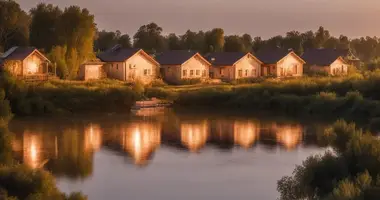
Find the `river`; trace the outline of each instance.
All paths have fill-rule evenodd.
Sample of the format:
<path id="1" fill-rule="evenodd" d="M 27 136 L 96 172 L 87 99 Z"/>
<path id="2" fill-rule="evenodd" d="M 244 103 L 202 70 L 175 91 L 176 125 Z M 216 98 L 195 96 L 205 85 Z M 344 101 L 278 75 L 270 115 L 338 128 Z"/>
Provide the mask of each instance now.
<path id="1" fill-rule="evenodd" d="M 279 195 L 276 189 L 278 180 L 283 176 L 290 175 L 297 164 L 301 164 L 308 156 L 324 152 L 324 148 L 317 145 L 316 133 L 324 130 L 326 123 L 302 122 L 274 117 L 252 117 L 244 115 L 177 113 L 169 109 L 164 112 L 134 115 L 105 115 L 79 116 L 67 118 L 15 119 L 10 124 L 10 129 L 15 135 L 13 146 L 16 158 L 33 168 L 42 167 L 50 171 L 56 178 L 59 189 L 65 192 L 81 191 L 92 200 L 150 200 L 172 200 L 176 199 L 187 200 L 229 200 L 233 199 L 246 200 L 260 199 L 265 200 L 275 200 Z"/>

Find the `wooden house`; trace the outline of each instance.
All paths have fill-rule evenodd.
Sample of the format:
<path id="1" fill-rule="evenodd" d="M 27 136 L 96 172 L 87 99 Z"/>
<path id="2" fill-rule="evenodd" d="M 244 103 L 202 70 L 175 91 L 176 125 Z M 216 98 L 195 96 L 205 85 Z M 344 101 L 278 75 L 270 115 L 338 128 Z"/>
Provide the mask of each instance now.
<path id="1" fill-rule="evenodd" d="M 212 53 L 206 56 L 206 58 L 212 65 L 210 70 L 210 74 L 211 78 L 224 80 L 226 81 L 230 81 L 243 78 L 254 78 L 260 76 L 262 62 L 260 60 L 250 53 L 232 52 L 218 52 L 216 53 Z"/>
<path id="2" fill-rule="evenodd" d="M 286 77 L 303 76 L 303 66 L 305 63 L 305 61 L 292 51 L 285 50 L 281 49 L 273 49 L 271 50 L 264 50 L 256 54 L 256 56 L 259 60 L 263 62 L 261 70 L 261 75 L 263 76 Z"/>
<path id="3" fill-rule="evenodd" d="M 92 59 L 94 60 L 89 60 L 84 63 L 80 66 L 78 77 L 81 80 L 94 80 L 103 78 L 107 77 L 104 68 L 105 63 L 101 61 L 99 60 L 101 59 Z"/>
<path id="4" fill-rule="evenodd" d="M 33 47 L 13 47 L 0 56 L 0 60 L 2 68 L 8 71 L 13 75 L 20 79 L 24 79 L 26 80 L 30 79 L 47 80 L 49 75 L 49 67 L 51 62 L 39 51 Z"/>
<path id="5" fill-rule="evenodd" d="M 302 60 L 303 58 L 306 62 L 306 66 L 312 71 L 316 71 L 325 72 L 329 74 L 330 75 L 344 75 L 348 73 L 348 64 L 344 58 L 342 57 L 340 52 L 335 50 L 336 49 L 308 49 L 302 56 Z"/>
<path id="6" fill-rule="evenodd" d="M 153 58 L 141 49 L 124 49 L 119 46 L 115 46 L 115 47 L 105 52 L 98 55 L 98 57 L 101 61 L 106 63 L 105 66 L 105 70 L 108 78 L 117 79 L 122 81 L 133 82 L 138 80 L 143 82 L 144 84 L 148 84 L 159 77 L 159 63 Z"/>
<path id="7" fill-rule="evenodd" d="M 211 64 L 203 57 L 198 53 L 193 51 L 181 50 L 177 50 L 173 51 L 169 51 L 165 52 L 157 56 L 156 60 L 160 63 L 162 72 L 163 79 L 169 83 L 175 83 L 175 84 L 179 83 L 183 80 L 190 79 L 199 79 L 204 80 L 209 79 L 209 72 Z"/>

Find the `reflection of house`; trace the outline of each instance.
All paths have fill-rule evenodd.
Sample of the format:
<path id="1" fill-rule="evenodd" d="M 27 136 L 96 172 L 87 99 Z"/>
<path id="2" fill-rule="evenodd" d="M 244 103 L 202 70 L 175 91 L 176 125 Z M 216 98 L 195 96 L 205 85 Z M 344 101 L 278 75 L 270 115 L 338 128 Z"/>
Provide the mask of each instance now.
<path id="1" fill-rule="evenodd" d="M 271 50 L 264 50 L 257 53 L 257 58 L 263 62 L 261 73 L 262 76 L 288 77 L 291 76 L 303 76 L 303 66 L 306 62 L 297 55 L 297 54 L 292 51 L 289 51 L 281 49 L 273 49 Z"/>
<path id="2" fill-rule="evenodd" d="M 195 152 L 199 151 L 202 147 L 206 144 L 208 136 L 208 132 L 209 130 L 207 121 L 201 121 L 197 123 L 187 123 L 185 122 L 181 123 L 181 141 L 183 145 L 187 147 L 190 151 Z"/>
<path id="3" fill-rule="evenodd" d="M 164 52 L 156 57 L 161 66 L 162 73 L 164 80 L 170 83 L 179 83 L 183 80 L 190 79 L 199 79 L 203 80 L 209 78 L 209 69 L 211 64 L 197 52 L 182 50 L 177 50 L 171 51 Z"/>
<path id="4" fill-rule="evenodd" d="M 0 56 L 0 60 L 2 60 L 2 64 L 11 74 L 20 78 L 25 78 L 38 77 L 42 80 L 47 80 L 49 72 L 48 66 L 49 68 L 50 61 L 40 52 L 36 48 L 30 47 L 13 47 Z"/>
<path id="5" fill-rule="evenodd" d="M 215 78 L 230 81 L 237 79 L 246 78 L 252 78 L 260 76 L 261 64 L 263 63 L 250 53 L 232 52 L 215 52 L 217 53 L 212 53 L 207 56 L 207 59 L 212 65 L 210 72 L 212 78 Z"/>
<path id="6" fill-rule="evenodd" d="M 301 126 L 297 125 L 295 126 L 287 125 L 285 126 L 276 126 L 275 128 L 276 132 L 276 136 L 277 142 L 284 146 L 284 147 L 288 149 L 292 149 L 296 147 L 297 145 L 301 143 L 302 139 L 302 130 L 303 130 Z"/>
<path id="7" fill-rule="evenodd" d="M 256 124 L 250 121 L 242 121 L 238 120 L 234 122 L 234 140 L 235 144 L 237 144 L 245 148 L 250 148 L 255 142 L 259 137 L 259 129 L 258 124 Z"/>
<path id="8" fill-rule="evenodd" d="M 341 52 L 335 49 L 308 49 L 302 56 L 302 58 L 306 61 L 306 65 L 313 71 L 321 71 L 326 72 L 331 75 L 347 74 L 348 72 L 348 66 L 347 62 L 343 59 Z"/>
<path id="9" fill-rule="evenodd" d="M 102 142 L 102 132 L 99 126 L 100 125 L 89 124 L 85 129 L 85 133 L 84 131 L 85 136 L 84 139 L 85 144 L 85 148 L 86 152 L 88 150 L 95 151 L 101 148 Z"/>
<path id="10" fill-rule="evenodd" d="M 124 49 L 119 46 L 115 46 L 115 47 L 105 52 L 98 55 L 98 57 L 101 61 L 106 62 L 105 69 L 108 78 L 117 79 L 123 81 L 134 81 L 139 80 L 146 84 L 158 78 L 159 72 L 159 64 L 149 55 L 141 49 Z"/>
<path id="11" fill-rule="evenodd" d="M 133 157 L 135 164 L 140 165 L 144 165 L 150 157 L 153 152 L 160 146 L 161 138 L 160 132 L 161 130 L 161 125 L 150 123 L 143 122 L 139 123 L 133 123 L 122 129 L 120 142 L 123 149 L 129 153 Z"/>

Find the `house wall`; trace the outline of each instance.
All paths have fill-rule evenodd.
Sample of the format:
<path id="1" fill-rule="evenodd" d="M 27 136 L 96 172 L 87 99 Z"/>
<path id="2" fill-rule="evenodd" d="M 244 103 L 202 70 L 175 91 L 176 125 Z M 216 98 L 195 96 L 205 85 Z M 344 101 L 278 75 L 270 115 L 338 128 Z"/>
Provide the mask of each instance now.
<path id="1" fill-rule="evenodd" d="M 22 75 L 22 61 L 6 61 L 4 64 L 5 69 L 13 75 L 16 76 Z"/>
<path id="2" fill-rule="evenodd" d="M 238 63 L 235 64 L 235 68 L 234 79 L 247 78 L 251 78 L 258 77 L 261 73 L 261 63 L 260 63 L 249 55 L 246 55 L 245 57 L 241 59 Z"/>
<path id="3" fill-rule="evenodd" d="M 47 64 L 45 63 L 45 59 L 40 56 L 37 52 L 34 52 L 22 62 L 22 75 L 26 75 L 41 74 L 47 73 Z"/>
<path id="4" fill-rule="evenodd" d="M 330 74 L 330 66 L 324 66 L 312 65 L 311 67 L 310 65 L 310 69 L 311 71 L 322 72 L 328 72 L 326 73 Z"/>
<path id="5" fill-rule="evenodd" d="M 212 66 L 211 69 L 211 71 L 213 75 L 214 76 L 210 78 L 225 80 L 230 81 L 230 80 L 234 80 L 235 75 L 235 71 L 236 71 L 234 66 Z"/>
<path id="6" fill-rule="evenodd" d="M 209 64 L 205 62 L 200 58 L 197 56 L 193 56 L 193 57 L 188 60 L 188 61 L 181 65 L 181 73 L 180 75 L 181 79 L 208 79 L 209 77 L 209 72 L 210 68 Z"/>
<path id="7" fill-rule="evenodd" d="M 103 70 L 102 67 L 104 65 L 81 65 L 79 73 L 79 78 L 83 80 L 90 80 L 101 79 L 102 77 L 103 72 L 101 71 Z"/>
<path id="8" fill-rule="evenodd" d="M 348 73 L 348 65 L 343 62 L 342 60 L 338 59 L 337 60 L 333 62 L 330 66 L 330 69 L 329 74 L 334 75 L 338 75 L 343 74 L 343 75 Z"/>
<path id="9" fill-rule="evenodd" d="M 150 83 L 152 81 L 157 78 L 159 74 L 158 69 L 159 71 L 159 66 L 154 63 L 147 58 L 141 53 L 140 53 L 133 56 L 124 62 L 118 62 L 108 63 L 106 67 L 107 76 L 110 78 L 117 79 L 123 81 L 134 81 L 139 80 L 146 84 Z"/>
<path id="10" fill-rule="evenodd" d="M 290 53 L 288 55 L 284 57 L 281 61 L 277 63 L 276 74 L 277 77 L 290 76 L 302 76 L 303 74 L 303 64 L 297 57 Z"/>
<path id="11" fill-rule="evenodd" d="M 162 71 L 162 75 L 164 80 L 169 83 L 179 83 L 181 79 L 181 66 L 179 65 L 162 65 L 161 67 Z"/>
<path id="12" fill-rule="evenodd" d="M 126 76 L 127 81 L 132 81 L 139 80 L 143 82 L 145 84 L 147 84 L 158 78 L 159 74 L 159 66 L 155 63 L 154 63 L 149 59 L 142 53 L 140 53 L 135 55 L 130 58 L 125 62 L 126 70 Z"/>

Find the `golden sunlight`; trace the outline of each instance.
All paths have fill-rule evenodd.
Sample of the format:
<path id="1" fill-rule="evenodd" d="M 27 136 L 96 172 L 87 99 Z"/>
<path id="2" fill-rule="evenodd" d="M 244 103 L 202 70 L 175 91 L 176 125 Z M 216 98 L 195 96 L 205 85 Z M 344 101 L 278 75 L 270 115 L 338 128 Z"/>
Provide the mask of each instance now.
<path id="1" fill-rule="evenodd" d="M 126 129 L 123 133 L 122 140 L 122 145 L 125 150 L 132 156 L 134 160 L 136 165 L 142 165 L 146 164 L 147 160 L 149 160 L 150 155 L 159 147 L 161 140 L 160 132 L 161 130 L 160 126 L 158 125 L 147 123 L 137 123 L 139 124 L 134 124 Z"/>
<path id="2" fill-rule="evenodd" d="M 30 74 L 34 74 L 38 73 L 38 67 L 37 63 L 36 63 L 33 61 L 29 61 L 27 64 L 27 73 Z"/>
<path id="3" fill-rule="evenodd" d="M 203 121 L 199 123 L 185 123 L 181 124 L 181 140 L 182 144 L 188 148 L 191 152 L 197 152 L 206 144 L 208 137 L 208 126 L 207 121 Z"/>
<path id="4" fill-rule="evenodd" d="M 40 166 L 42 158 L 42 150 L 41 152 L 42 146 L 42 140 L 41 136 L 36 135 L 28 133 L 24 133 L 23 144 L 23 160 L 25 164 L 33 168 L 37 168 Z"/>
<path id="5" fill-rule="evenodd" d="M 102 131 L 99 125 L 91 124 L 89 126 L 85 128 L 85 150 L 87 151 L 92 150 L 90 151 L 95 151 L 101 148 L 102 142 Z"/>
<path id="6" fill-rule="evenodd" d="M 250 148 L 259 137 L 259 129 L 255 123 L 248 121 L 247 122 L 241 121 L 236 121 L 234 125 L 234 143 L 239 145 L 245 148 Z"/>
<path id="7" fill-rule="evenodd" d="M 292 149 L 294 148 L 301 142 L 302 138 L 302 127 L 298 125 L 296 126 L 287 126 L 277 127 L 276 136 L 277 141 L 283 145 L 288 149 Z"/>

